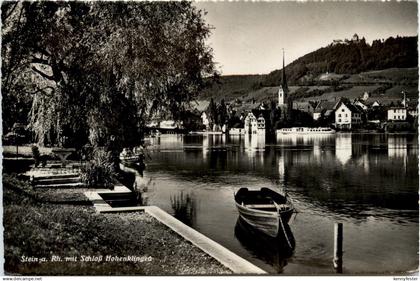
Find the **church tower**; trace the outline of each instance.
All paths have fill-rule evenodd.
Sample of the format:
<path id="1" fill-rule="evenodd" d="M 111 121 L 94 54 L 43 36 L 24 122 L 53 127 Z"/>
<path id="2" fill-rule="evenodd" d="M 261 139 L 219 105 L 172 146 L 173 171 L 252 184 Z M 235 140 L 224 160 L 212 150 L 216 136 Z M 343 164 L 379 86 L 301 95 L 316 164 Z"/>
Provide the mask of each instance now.
<path id="1" fill-rule="evenodd" d="M 283 63 L 282 76 L 282 80 L 281 84 L 279 88 L 278 95 L 278 106 L 282 108 L 287 106 L 287 102 L 288 90 L 286 77 L 285 70 L 285 65 L 284 48 L 283 50 Z"/>
<path id="2" fill-rule="evenodd" d="M 281 84 L 278 93 L 278 105 L 281 111 L 281 115 L 283 120 L 287 120 L 285 119 L 291 120 L 292 118 L 293 101 L 291 97 L 289 95 L 289 90 L 287 85 L 287 81 L 285 69 L 285 61 L 284 48 L 283 50 L 283 60 L 282 79 Z"/>

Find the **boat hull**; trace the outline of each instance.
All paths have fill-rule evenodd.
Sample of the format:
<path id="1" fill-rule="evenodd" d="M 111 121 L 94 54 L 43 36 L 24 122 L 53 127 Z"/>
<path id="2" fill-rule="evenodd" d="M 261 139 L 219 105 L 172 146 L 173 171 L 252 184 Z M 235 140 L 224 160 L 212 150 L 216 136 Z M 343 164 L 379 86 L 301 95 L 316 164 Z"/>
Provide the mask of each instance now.
<path id="1" fill-rule="evenodd" d="M 240 217 L 248 224 L 253 227 L 270 236 L 273 237 L 277 236 L 279 228 L 279 216 L 277 213 L 265 212 L 256 212 L 249 209 L 238 204 L 237 203 L 237 208 L 239 212 Z"/>
<path id="2" fill-rule="evenodd" d="M 140 157 L 136 156 L 132 156 L 134 157 L 121 157 L 119 158 L 122 163 L 128 163 L 130 164 L 140 162 Z"/>
<path id="3" fill-rule="evenodd" d="M 271 237 L 276 237 L 280 230 L 284 229 L 284 224 L 288 223 L 293 213 L 293 208 L 290 202 L 286 199 L 284 199 L 289 206 L 284 210 L 261 210 L 254 208 L 250 208 L 245 205 L 241 204 L 236 200 L 236 206 L 238 210 L 240 216 L 243 220 L 245 222 L 254 228 L 258 230 Z"/>

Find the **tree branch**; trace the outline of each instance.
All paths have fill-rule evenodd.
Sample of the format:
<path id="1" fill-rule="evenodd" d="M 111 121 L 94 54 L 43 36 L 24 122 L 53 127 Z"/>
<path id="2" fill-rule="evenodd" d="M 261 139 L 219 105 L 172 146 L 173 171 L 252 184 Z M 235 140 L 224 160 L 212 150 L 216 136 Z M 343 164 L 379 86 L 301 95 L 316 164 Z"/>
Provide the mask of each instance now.
<path id="1" fill-rule="evenodd" d="M 36 46 L 34 49 L 35 51 L 40 53 L 42 54 L 50 57 L 51 55 L 47 50 L 40 48 L 42 47 Z"/>
<path id="2" fill-rule="evenodd" d="M 20 1 L 16 1 L 15 3 L 8 13 L 4 16 L 3 21 L 4 22 L 9 18 L 15 9 L 17 5 L 19 2 Z"/>
<path id="3" fill-rule="evenodd" d="M 40 58 L 33 56 L 32 56 L 33 58 L 31 59 L 31 63 L 37 63 L 39 64 L 50 65 L 48 60 Z"/>
<path id="4" fill-rule="evenodd" d="M 43 90 L 50 89 L 52 91 L 51 96 L 55 91 L 55 89 L 54 88 L 50 86 L 46 86 L 46 87 L 38 89 L 35 91 L 27 94 L 29 94 L 34 95 L 38 93 L 39 92 L 45 92 L 43 93 L 49 95 L 48 93 Z"/>
<path id="5" fill-rule="evenodd" d="M 55 80 L 54 77 L 55 79 L 54 75 L 48 75 L 36 68 L 37 67 L 32 66 L 32 70 L 33 70 L 43 77 L 49 80 L 55 81 Z"/>
<path id="6" fill-rule="evenodd" d="M 16 47 L 13 46 L 15 45 L 17 40 L 17 36 L 15 36 L 14 35 L 13 40 L 11 43 L 12 50 L 10 56 L 10 61 L 13 62 L 16 55 Z M 21 24 L 21 20 L 24 8 L 23 9 L 23 5 L 20 11 L 16 28 L 16 34 L 19 34 L 20 32 Z M 4 89 L 7 89 L 9 85 L 10 81 L 11 73 L 10 71 L 6 71 L 6 80 L 3 86 Z M 3 71 L 4 73 L 4 69 L 2 69 Z"/>

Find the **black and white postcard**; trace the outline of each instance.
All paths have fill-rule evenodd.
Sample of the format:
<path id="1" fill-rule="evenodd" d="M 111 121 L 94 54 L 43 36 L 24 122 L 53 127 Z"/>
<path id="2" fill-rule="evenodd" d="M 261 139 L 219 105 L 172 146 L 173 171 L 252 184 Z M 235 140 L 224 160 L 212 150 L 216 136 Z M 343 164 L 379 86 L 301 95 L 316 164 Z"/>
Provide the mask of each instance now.
<path id="1" fill-rule="evenodd" d="M 2 1 L 1 8 L 2 191 L 3 247 L 5 276 L 190 276 L 346 276 L 393 276 L 394 280 L 417 280 L 419 260 L 418 29 L 418 3 L 409 1 L 283 1 L 269 2 L 111 1 Z"/>

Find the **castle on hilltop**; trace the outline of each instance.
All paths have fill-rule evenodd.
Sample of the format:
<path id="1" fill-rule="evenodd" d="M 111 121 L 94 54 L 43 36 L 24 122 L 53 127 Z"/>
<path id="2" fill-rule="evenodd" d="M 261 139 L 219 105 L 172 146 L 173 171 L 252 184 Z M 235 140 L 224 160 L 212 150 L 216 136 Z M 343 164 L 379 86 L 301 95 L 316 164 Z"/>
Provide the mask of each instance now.
<path id="1" fill-rule="evenodd" d="M 365 42 L 365 38 L 364 37 L 360 38 L 358 34 L 355 33 L 351 39 L 350 40 L 346 39 L 344 40 L 340 39 L 336 39 L 330 44 L 332 45 L 336 45 L 343 44 L 347 45 L 353 43 L 358 43 Z"/>

